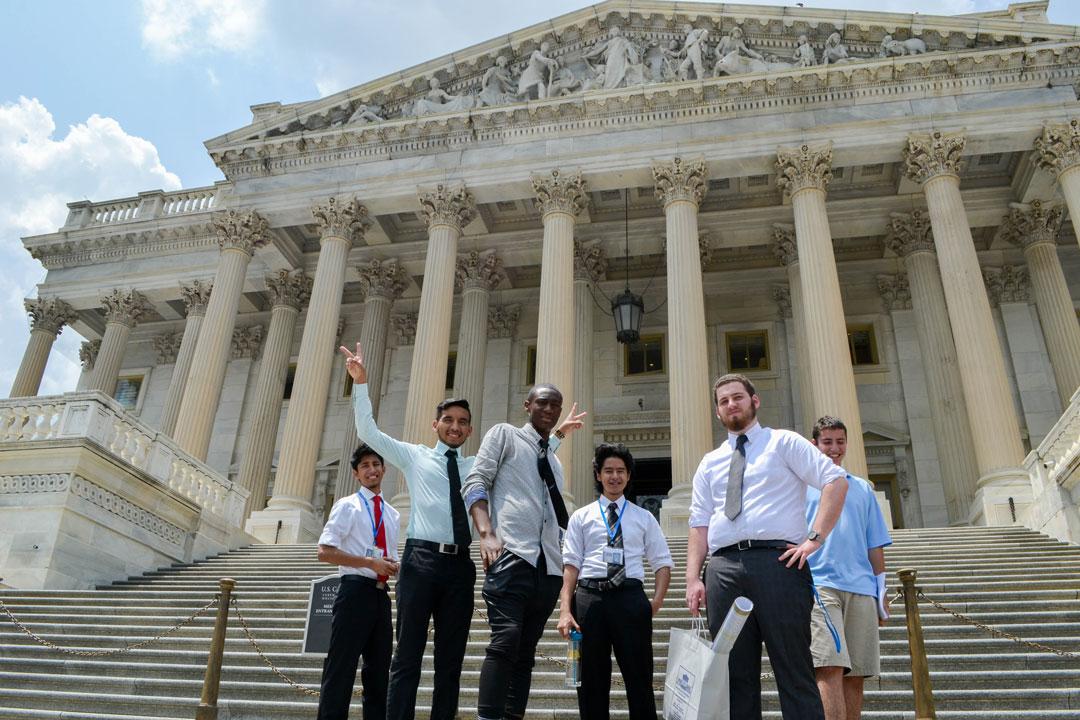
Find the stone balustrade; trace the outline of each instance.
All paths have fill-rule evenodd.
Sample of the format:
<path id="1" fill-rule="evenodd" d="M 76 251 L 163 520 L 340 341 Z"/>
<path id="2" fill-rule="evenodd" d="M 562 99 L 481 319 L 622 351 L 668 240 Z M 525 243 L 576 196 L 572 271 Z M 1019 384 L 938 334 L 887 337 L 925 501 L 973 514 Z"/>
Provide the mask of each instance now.
<path id="1" fill-rule="evenodd" d="M 248 491 L 221 476 L 209 467 L 187 455 L 169 438 L 127 415 L 117 402 L 98 393 L 71 393 L 61 396 L 0 400 L 0 450 L 28 444 L 77 439 L 89 440 L 126 464 L 145 473 L 185 498 L 220 517 L 231 527 L 240 527 Z"/>
<path id="2" fill-rule="evenodd" d="M 135 197 L 98 202 L 81 201 L 68 204 L 69 212 L 64 228 L 67 229 L 117 224 L 161 218 L 212 212 L 220 206 L 220 185 L 167 192 L 157 190 L 144 192 Z"/>
<path id="3" fill-rule="evenodd" d="M 1073 395 L 1068 407 L 1037 448 L 1033 449 L 1025 458 L 1024 465 L 1031 478 L 1034 500 L 1024 524 L 1038 531 L 1067 542 L 1080 543 L 1080 388 Z"/>

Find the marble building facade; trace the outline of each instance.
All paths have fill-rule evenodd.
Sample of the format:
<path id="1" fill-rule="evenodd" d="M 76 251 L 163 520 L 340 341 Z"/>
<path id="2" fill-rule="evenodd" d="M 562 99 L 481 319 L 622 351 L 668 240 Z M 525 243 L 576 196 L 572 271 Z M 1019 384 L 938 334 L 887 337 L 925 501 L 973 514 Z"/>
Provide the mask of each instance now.
<path id="1" fill-rule="evenodd" d="M 23 242 L 49 273 L 28 305 L 33 331 L 11 398 L 34 398 L 52 341 L 65 325 L 87 337 L 80 390 L 112 396 L 147 432 L 240 492 L 246 531 L 264 542 L 312 541 L 332 500 L 353 487 L 344 463 L 355 444 L 347 379 L 335 347 L 360 340 L 366 350 L 379 423 L 391 435 L 426 442 L 433 405 L 449 393 L 469 397 L 481 432 L 499 421 L 523 422 L 521 404 L 531 380 L 553 382 L 589 413 L 587 424 L 559 453 L 571 479 L 567 494 L 578 505 L 593 498 L 589 462 L 594 441 L 624 441 L 644 463 L 637 479 L 670 533 L 684 533 L 692 472 L 721 436 L 709 403 L 711 380 L 729 369 L 747 373 L 761 390 L 763 422 L 807 432 L 814 417 L 830 412 L 849 422 L 851 471 L 868 477 L 888 496 L 895 524 L 908 527 L 1023 522 L 1040 496 L 1024 460 L 1060 423 L 1080 384 L 1080 246 L 1069 218 L 1080 211 L 1080 47 L 1075 27 L 1048 24 L 1045 2 L 1018 3 L 996 13 L 950 17 L 790 8 L 612 0 L 309 103 L 253 105 L 251 124 L 205 143 L 225 178 L 212 187 L 71 205 L 66 225 Z M 627 286 L 644 297 L 643 344 L 629 348 L 616 342 L 609 301 Z M 392 481 L 389 492 L 407 512 L 407 493 Z"/>

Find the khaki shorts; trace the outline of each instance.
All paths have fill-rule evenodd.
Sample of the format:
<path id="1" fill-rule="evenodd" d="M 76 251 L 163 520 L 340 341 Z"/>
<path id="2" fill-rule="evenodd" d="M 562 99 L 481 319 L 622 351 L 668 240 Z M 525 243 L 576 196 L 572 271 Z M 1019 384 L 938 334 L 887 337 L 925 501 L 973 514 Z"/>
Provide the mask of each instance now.
<path id="1" fill-rule="evenodd" d="M 857 677 L 874 676 L 880 674 L 879 631 L 876 598 L 829 588 L 817 588 L 820 597 L 840 638 L 841 648 L 838 652 L 831 632 L 827 626 L 821 606 L 815 599 L 811 615 L 811 629 L 812 633 L 811 650 L 815 667 L 844 667 L 849 675 Z"/>

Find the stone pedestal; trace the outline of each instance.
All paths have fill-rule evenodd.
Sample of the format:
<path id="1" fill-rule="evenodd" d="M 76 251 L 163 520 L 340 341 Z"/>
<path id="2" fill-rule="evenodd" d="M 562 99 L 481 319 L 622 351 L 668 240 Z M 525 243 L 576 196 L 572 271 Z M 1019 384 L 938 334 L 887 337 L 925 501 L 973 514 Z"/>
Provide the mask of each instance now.
<path id="1" fill-rule="evenodd" d="M 227 365 L 231 352 L 231 343 L 247 268 L 254 251 L 269 241 L 267 221 L 253 211 L 241 213 L 231 210 L 213 219 L 218 234 L 221 253 L 203 323 L 200 329 L 195 351 L 179 410 L 174 437 L 178 445 L 201 461 L 206 459 Z"/>
<path id="2" fill-rule="evenodd" d="M 11 389 L 9 397 L 28 397 L 37 395 L 53 344 L 65 325 L 69 324 L 77 318 L 77 314 L 69 304 L 57 298 L 39 298 L 24 301 L 24 305 L 31 318 L 32 328 L 25 352 Z"/>
<path id="3" fill-rule="evenodd" d="M 191 284 L 181 286 L 181 294 L 185 303 L 187 314 L 184 330 L 169 386 L 160 424 L 160 431 L 169 437 L 173 436 L 183 397 L 196 350 L 198 338 L 205 315 L 211 292 L 211 284 L 195 280 Z"/>
<path id="4" fill-rule="evenodd" d="M 809 369 L 808 373 L 815 418 L 828 414 L 838 417 L 847 425 L 848 449 L 844 465 L 852 474 L 866 478 L 867 469 L 859 406 L 847 338 L 847 330 L 825 201 L 827 184 L 831 178 L 831 145 L 815 147 L 804 145 L 797 148 L 779 149 L 777 162 L 778 184 L 783 192 L 790 196 L 794 215 L 801 284 L 799 297 L 802 306 Z"/>
<path id="5" fill-rule="evenodd" d="M 115 391 L 128 338 L 132 329 L 145 313 L 148 306 L 145 296 L 134 290 L 114 290 L 101 298 L 106 313 L 106 323 L 105 330 L 94 365 L 93 373 L 87 387 L 88 390 L 97 391 L 111 397 Z"/>
<path id="6" fill-rule="evenodd" d="M 670 412 L 671 424 L 672 489 L 662 507 L 660 521 L 665 533 L 680 535 L 686 532 L 694 473 L 704 454 L 713 449 L 712 419 L 715 414 L 715 402 L 710 399 L 704 304 L 698 226 L 698 207 L 707 189 L 707 172 L 702 160 L 688 162 L 676 157 L 671 163 L 653 165 L 656 196 L 664 208 L 666 224 L 668 343 Z"/>
<path id="7" fill-rule="evenodd" d="M 493 250 L 485 253 L 472 252 L 468 256 L 458 259 L 456 284 L 462 295 L 461 317 L 457 347 L 457 359 L 454 383 L 454 397 L 466 399 L 470 403 L 473 432 L 462 449 L 467 456 L 475 455 L 482 437 L 481 428 L 484 393 L 484 376 L 486 365 L 490 293 L 498 287 L 504 278 L 501 261 Z"/>

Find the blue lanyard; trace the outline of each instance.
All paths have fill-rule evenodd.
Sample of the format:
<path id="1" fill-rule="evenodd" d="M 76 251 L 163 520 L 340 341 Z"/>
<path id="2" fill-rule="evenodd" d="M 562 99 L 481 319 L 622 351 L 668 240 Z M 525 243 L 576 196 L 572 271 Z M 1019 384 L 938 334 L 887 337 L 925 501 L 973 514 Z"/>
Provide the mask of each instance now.
<path id="1" fill-rule="evenodd" d="M 599 499 L 597 502 L 600 509 L 601 516 L 606 528 L 609 540 L 609 544 L 613 542 L 618 534 L 621 524 L 622 517 L 629 502 L 624 500 L 624 505 L 620 511 L 616 522 L 613 529 L 606 517 L 603 505 Z"/>
<path id="2" fill-rule="evenodd" d="M 367 500 L 359 490 L 357 494 L 363 503 L 368 514 L 371 523 L 373 544 L 377 546 L 377 538 L 379 530 L 383 527 L 385 517 L 385 513 L 381 514 L 381 515 L 377 526 L 376 524 L 371 506 Z"/>

